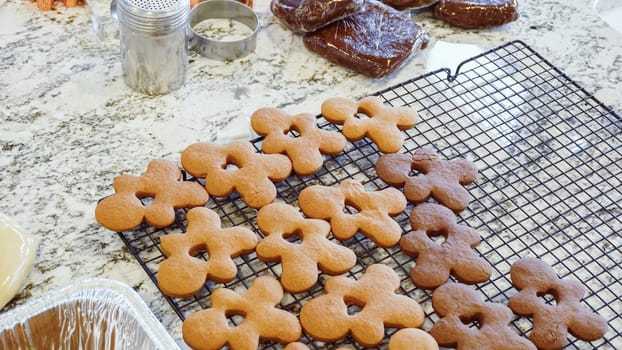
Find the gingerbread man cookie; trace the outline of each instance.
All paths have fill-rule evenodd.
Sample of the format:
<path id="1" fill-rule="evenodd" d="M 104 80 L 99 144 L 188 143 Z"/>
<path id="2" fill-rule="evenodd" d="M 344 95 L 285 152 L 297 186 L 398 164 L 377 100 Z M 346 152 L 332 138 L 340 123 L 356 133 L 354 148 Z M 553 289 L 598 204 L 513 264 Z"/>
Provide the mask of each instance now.
<path id="1" fill-rule="evenodd" d="M 394 333 L 389 340 L 388 347 L 389 350 L 439 350 L 436 340 L 428 333 L 420 329 L 414 328 L 403 328 Z M 285 348 L 285 350 L 309 350 L 308 346 L 300 342 L 289 343 Z M 352 350 L 352 347 L 340 346 L 334 350 Z"/>
<path id="2" fill-rule="evenodd" d="M 195 182 L 181 181 L 182 173 L 176 164 L 168 160 L 160 159 L 151 161 L 144 176 L 122 175 L 115 177 L 113 184 L 116 193 L 103 199 L 98 204 L 95 210 L 95 217 L 101 225 L 111 230 L 119 232 L 132 230 L 138 226 L 144 221 L 151 226 L 161 228 L 171 225 L 175 219 L 175 213 L 176 209 L 203 206 L 210 198 L 203 187 Z M 152 202 L 148 205 L 144 205 L 141 201 L 142 198 L 153 198 Z"/>
<path id="3" fill-rule="evenodd" d="M 376 163 L 376 171 L 379 177 L 388 184 L 398 187 L 404 186 L 404 193 L 409 201 L 413 203 L 421 203 L 432 197 L 441 204 L 457 212 L 465 210 L 471 198 L 468 192 L 463 186 L 467 185 L 475 181 L 477 177 L 477 169 L 473 163 L 465 159 L 451 160 L 452 161 L 441 160 L 439 155 L 433 150 L 422 148 L 416 151 L 412 156 L 405 154 L 389 154 L 381 156 Z M 412 169 L 422 173 L 417 176 L 409 176 Z"/>
<path id="4" fill-rule="evenodd" d="M 606 320 L 601 316 L 582 306 L 580 302 L 586 292 L 585 288 L 579 281 L 559 278 L 551 266 L 538 258 L 522 258 L 511 265 L 510 274 L 512 282 L 520 292 L 509 298 L 509 306 L 517 315 L 533 317 L 533 329 L 530 335 L 531 341 L 540 349 L 561 349 L 566 345 L 568 332 L 579 339 L 587 341 L 594 341 L 604 336 L 608 328 Z M 554 297 L 556 302 L 551 305 L 544 302 L 542 297 L 546 294 L 550 294 Z"/>
<path id="5" fill-rule="evenodd" d="M 275 307 L 280 303 L 283 296 L 283 291 L 279 282 L 270 276 L 261 276 L 256 279 L 248 290 L 241 295 L 225 288 L 216 289 L 211 296 L 211 308 L 199 311 L 193 314 L 184 321 L 182 328 L 183 339 L 191 348 L 204 350 L 219 349 L 227 345 L 233 350 L 253 350 L 258 348 L 260 340 L 276 341 L 285 344 L 297 341 L 301 336 L 301 326 L 295 315 Z M 227 318 L 236 315 L 241 316 L 245 319 L 236 327 L 229 326 Z"/>
<path id="6" fill-rule="evenodd" d="M 266 236 L 258 245 L 256 251 L 260 260 L 269 262 L 280 261 L 282 266 L 281 283 L 286 290 L 293 293 L 298 293 L 309 289 L 316 283 L 318 276 L 318 268 L 328 275 L 336 275 L 346 272 L 356 264 L 356 256 L 352 250 L 328 240 L 330 226 L 326 221 L 315 219 L 305 219 L 295 207 L 282 203 L 272 203 L 259 210 L 257 217 L 257 225 Z M 300 239 L 300 245 L 286 240 L 297 235 Z"/>
<path id="7" fill-rule="evenodd" d="M 312 337 L 319 340 L 332 342 L 344 338 L 350 333 L 359 344 L 370 347 L 378 345 L 384 338 L 385 325 L 392 328 L 418 327 L 422 325 L 424 318 L 423 310 L 417 302 L 406 296 L 394 293 L 400 287 L 400 278 L 392 269 L 385 265 L 379 264 L 370 265 L 358 281 L 342 276 L 331 277 L 326 281 L 324 290 L 325 294 L 315 298 L 303 305 L 300 314 L 300 320 L 305 331 Z M 360 311 L 352 315 L 349 314 L 349 307 L 360 307 Z"/>
<path id="8" fill-rule="evenodd" d="M 262 144 L 263 153 L 270 154 L 279 153 L 287 155 L 292 162 L 293 170 L 300 176 L 315 174 L 323 165 L 323 154 L 330 155 L 335 155 L 341 152 L 346 146 L 346 141 L 343 135 L 334 131 L 328 131 L 319 129 L 316 124 L 316 118 L 312 115 L 307 113 L 294 115 L 289 115 L 285 111 L 275 108 L 262 108 L 253 113 L 251 120 L 252 127 L 258 134 L 265 137 Z M 298 137 L 291 137 L 288 133 L 293 130 L 298 133 Z"/>
<path id="9" fill-rule="evenodd" d="M 207 143 L 195 143 L 184 150 L 181 158 L 182 166 L 193 176 L 199 178 L 205 178 L 205 187 L 212 196 L 228 196 L 235 190 L 248 206 L 254 208 L 259 208 L 273 201 L 276 197 L 276 188 L 273 182 L 283 181 L 291 174 L 291 162 L 285 155 L 277 154 L 260 154 L 256 152 L 252 144 L 246 141 L 238 141 L 225 145 L 219 145 Z"/>
<path id="10" fill-rule="evenodd" d="M 164 254 L 167 258 L 161 263 L 158 273 L 158 283 L 160 288 L 165 294 L 175 297 L 188 297 L 193 295 L 201 289 L 207 279 L 220 283 L 225 283 L 231 281 L 236 277 L 237 269 L 232 258 L 253 252 L 257 243 L 257 238 L 251 230 L 241 227 L 221 228 L 220 216 L 215 212 L 207 208 L 202 207 L 191 209 L 187 214 L 188 226 L 185 234 L 177 233 L 169 234 L 161 238 L 161 247 Z M 207 252 L 208 257 L 207 261 L 194 256 L 202 252 Z"/>
<path id="11" fill-rule="evenodd" d="M 309 348 L 306 344 L 299 342 L 294 342 L 287 344 L 284 348 L 284 350 L 309 350 Z"/>
<path id="12" fill-rule="evenodd" d="M 420 329 L 414 328 L 405 328 L 399 330 L 392 335 L 387 346 L 389 350 L 439 350 L 439 347 L 435 339 L 428 333 Z"/>
<path id="13" fill-rule="evenodd" d="M 351 238 L 359 231 L 371 239 L 379 246 L 387 248 L 391 247 L 398 243 L 403 231 L 400 225 L 390 217 L 402 213 L 407 204 L 403 194 L 398 189 L 390 188 L 373 192 L 367 192 L 361 183 L 355 180 L 347 179 L 335 187 L 330 187 L 318 185 L 313 185 L 302 190 L 299 196 L 299 206 L 307 216 L 315 218 L 329 220 L 335 237 L 340 240 L 346 240 Z M 344 212 L 347 205 L 355 208 L 358 212 L 352 214 Z"/>
<path id="14" fill-rule="evenodd" d="M 479 283 L 488 280 L 491 274 L 491 266 L 487 261 L 477 255 L 473 249 L 480 244 L 480 236 L 478 232 L 466 226 L 457 224 L 457 220 L 455 214 L 447 208 L 433 203 L 422 203 L 413 209 L 410 216 L 410 221 L 414 231 L 403 236 L 400 241 L 400 247 L 404 253 L 415 258 L 416 262 L 411 272 L 413 283 L 418 287 L 424 289 L 434 289 L 447 281 L 451 273 L 460 281 L 466 283 Z M 429 236 L 437 236 L 444 235 L 446 240 L 440 244 L 433 241 Z"/>
<path id="15" fill-rule="evenodd" d="M 380 98 L 376 96 L 368 96 L 357 102 L 351 99 L 339 97 L 330 98 L 322 103 L 321 110 L 323 117 L 332 123 L 343 125 L 343 134 L 349 141 L 358 141 L 368 136 L 378 147 L 382 153 L 393 153 L 399 151 L 405 139 L 400 130 L 406 130 L 412 128 L 418 120 L 418 115 L 416 111 L 408 107 L 393 107 L 385 106 Z"/>
<path id="16" fill-rule="evenodd" d="M 455 347 L 460 350 L 536 350 L 535 346 L 527 339 L 514 332 L 508 325 L 514 319 L 511 310 L 504 304 L 485 302 L 475 289 L 463 284 L 455 283 L 447 283 L 436 289 L 432 296 L 432 304 L 435 311 L 441 318 L 431 329 L 431 334 L 441 346 Z M 478 327 L 470 327 L 471 322 L 477 322 Z"/>

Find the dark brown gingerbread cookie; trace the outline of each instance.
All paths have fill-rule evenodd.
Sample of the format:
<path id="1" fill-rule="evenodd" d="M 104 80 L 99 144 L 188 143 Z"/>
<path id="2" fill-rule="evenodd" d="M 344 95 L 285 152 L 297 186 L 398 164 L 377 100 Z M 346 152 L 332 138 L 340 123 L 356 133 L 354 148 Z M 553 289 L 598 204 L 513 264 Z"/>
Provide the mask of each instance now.
<path id="1" fill-rule="evenodd" d="M 481 295 L 474 289 L 466 285 L 457 283 L 447 283 L 436 289 L 432 296 L 432 304 L 435 312 L 442 318 L 435 323 L 430 332 L 439 345 L 453 347 L 466 350 L 536 350 L 535 346 L 527 339 L 514 332 L 508 325 L 512 321 L 513 317 L 511 310 L 505 305 L 497 303 L 485 302 Z M 471 327 L 471 322 L 477 322 L 478 327 Z"/>
<path id="2" fill-rule="evenodd" d="M 434 150 L 422 148 L 416 151 L 412 156 L 405 154 L 385 154 L 376 161 L 376 172 L 381 179 L 392 186 L 404 186 L 404 194 L 409 201 L 416 204 L 423 202 L 431 197 L 441 204 L 458 213 L 466 208 L 471 198 L 468 192 L 463 186 L 471 183 L 476 180 L 478 171 L 474 164 L 466 159 L 442 160 Z M 410 176 L 411 169 L 421 172 L 415 176 Z"/>
<path id="3" fill-rule="evenodd" d="M 476 253 L 473 248 L 480 244 L 480 236 L 478 232 L 469 227 L 457 224 L 457 220 L 455 214 L 447 208 L 436 204 L 428 203 L 423 203 L 413 209 L 410 216 L 410 221 L 414 231 L 403 236 L 400 241 L 400 246 L 403 252 L 417 260 L 411 272 L 413 283 L 418 287 L 424 289 L 433 289 L 445 283 L 451 274 L 463 283 L 479 283 L 488 280 L 492 270 L 490 264 Z M 445 241 L 439 244 L 432 240 L 429 236 L 438 236 L 445 235 Z"/>
<path id="4" fill-rule="evenodd" d="M 568 332 L 582 340 L 593 341 L 602 337 L 607 331 L 607 323 L 604 318 L 581 305 L 581 301 L 586 291 L 582 283 L 575 280 L 559 278 L 552 267 L 542 260 L 535 258 L 522 258 L 511 265 L 510 274 L 512 282 L 520 292 L 509 298 L 509 306 L 517 315 L 533 317 L 533 329 L 530 335 L 530 340 L 540 349 L 561 349 L 566 345 Z M 555 299 L 556 303 L 548 304 L 540 297 L 550 293 Z"/>

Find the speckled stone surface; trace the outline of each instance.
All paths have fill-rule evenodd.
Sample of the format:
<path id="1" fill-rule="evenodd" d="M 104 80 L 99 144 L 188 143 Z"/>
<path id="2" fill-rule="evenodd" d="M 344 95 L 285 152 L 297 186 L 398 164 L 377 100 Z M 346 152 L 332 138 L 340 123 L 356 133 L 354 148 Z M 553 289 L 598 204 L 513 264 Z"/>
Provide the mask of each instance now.
<path id="1" fill-rule="evenodd" d="M 162 157 L 178 162 L 182 149 L 195 141 L 214 141 L 221 129 L 247 129 L 247 118 L 258 108 L 266 106 L 282 107 L 292 113 L 318 113 L 322 100 L 334 95 L 359 97 L 404 81 L 424 72 L 514 39 L 521 39 L 614 109 L 622 110 L 622 95 L 615 90 L 622 82 L 622 35 L 610 27 L 596 15 L 589 0 L 520 0 L 520 20 L 493 30 L 466 31 L 450 27 L 434 19 L 427 13 L 416 14 L 415 18 L 434 38 L 429 48 L 412 56 L 401 69 L 384 79 L 374 80 L 333 65 L 304 49 L 301 38 L 284 29 L 267 9 L 267 0 L 255 1 L 261 24 L 256 52 L 235 62 L 219 62 L 191 53 L 187 82 L 182 88 L 165 96 L 146 96 L 126 88 L 121 75 L 117 40 L 100 41 L 91 28 L 85 7 L 67 9 L 59 2 L 53 11 L 41 13 L 31 1 L 10 0 L 0 6 L 0 210 L 41 239 L 40 246 L 34 268 L 25 286 L 6 310 L 77 279 L 103 277 L 119 280 L 135 288 L 175 338 L 180 339 L 181 323 L 118 237 L 96 224 L 93 213 L 97 200 L 111 193 L 112 177 L 122 173 L 141 174 L 151 159 Z"/>

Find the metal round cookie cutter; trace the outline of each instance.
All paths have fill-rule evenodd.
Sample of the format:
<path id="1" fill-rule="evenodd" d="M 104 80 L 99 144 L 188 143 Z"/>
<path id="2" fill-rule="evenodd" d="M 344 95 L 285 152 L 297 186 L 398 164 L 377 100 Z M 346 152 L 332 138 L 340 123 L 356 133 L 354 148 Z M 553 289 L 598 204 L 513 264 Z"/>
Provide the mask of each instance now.
<path id="1" fill-rule="evenodd" d="M 188 25 L 188 29 L 191 48 L 206 57 L 221 60 L 229 60 L 243 57 L 255 50 L 259 23 L 258 17 L 252 9 L 245 5 L 237 1 L 231 0 L 207 0 L 196 5 L 191 11 Z M 249 35 L 239 40 L 219 40 L 208 38 L 197 33 L 193 28 L 201 22 L 208 19 L 229 19 L 240 22 L 248 27 L 253 32 Z"/>

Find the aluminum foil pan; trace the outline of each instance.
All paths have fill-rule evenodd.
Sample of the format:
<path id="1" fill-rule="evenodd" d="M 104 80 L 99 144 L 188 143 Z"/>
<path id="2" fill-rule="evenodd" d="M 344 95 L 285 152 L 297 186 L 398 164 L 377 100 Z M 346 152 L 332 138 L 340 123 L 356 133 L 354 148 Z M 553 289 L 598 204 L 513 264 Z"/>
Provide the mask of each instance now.
<path id="1" fill-rule="evenodd" d="M 118 350 L 123 349 L 180 349 L 134 290 L 127 286 L 116 281 L 103 279 L 87 279 L 50 293 L 8 312 L 0 313 L 0 349 L 43 349 L 47 350 L 78 349 Z"/>

